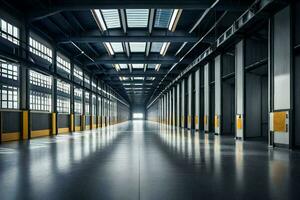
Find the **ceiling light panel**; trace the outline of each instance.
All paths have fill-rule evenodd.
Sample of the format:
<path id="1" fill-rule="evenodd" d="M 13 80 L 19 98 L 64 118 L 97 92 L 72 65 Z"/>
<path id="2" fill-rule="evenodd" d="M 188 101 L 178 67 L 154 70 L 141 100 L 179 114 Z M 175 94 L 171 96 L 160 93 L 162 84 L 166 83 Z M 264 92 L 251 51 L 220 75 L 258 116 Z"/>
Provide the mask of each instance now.
<path id="1" fill-rule="evenodd" d="M 143 69 L 144 68 L 144 64 L 132 64 L 132 68 L 135 69 Z"/>
<path id="2" fill-rule="evenodd" d="M 169 26 L 170 21 L 172 16 L 173 10 L 171 9 L 157 9 L 156 11 L 155 22 L 154 27 L 159 28 L 168 28 Z"/>
<path id="3" fill-rule="evenodd" d="M 129 42 L 130 50 L 132 52 L 145 52 L 146 46 L 146 42 Z"/>
<path id="4" fill-rule="evenodd" d="M 149 10 L 150 9 L 126 9 L 126 12 L 127 24 L 129 28 L 144 28 L 148 26 Z"/>
<path id="5" fill-rule="evenodd" d="M 121 42 L 112 42 L 110 43 L 112 48 L 114 52 L 119 53 L 120 53 L 124 52 L 123 47 Z"/>
<path id="6" fill-rule="evenodd" d="M 108 29 L 113 28 L 120 28 L 121 26 L 120 22 L 120 18 L 119 13 L 117 9 L 102 9 L 101 11 L 105 22 Z"/>

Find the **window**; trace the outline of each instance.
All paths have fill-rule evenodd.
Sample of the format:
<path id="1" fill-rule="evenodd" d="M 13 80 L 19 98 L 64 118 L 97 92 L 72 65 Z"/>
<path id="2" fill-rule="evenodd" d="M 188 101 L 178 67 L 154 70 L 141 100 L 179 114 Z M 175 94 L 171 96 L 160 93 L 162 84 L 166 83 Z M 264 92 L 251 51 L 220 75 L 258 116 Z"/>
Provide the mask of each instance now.
<path id="1" fill-rule="evenodd" d="M 5 109 L 18 109 L 19 107 L 19 80 L 18 82 L 19 77 L 18 75 L 19 71 L 19 67 L 15 63 L 11 63 L 7 62 L 4 60 L 0 60 L 0 108 Z"/>
<path id="2" fill-rule="evenodd" d="M 31 37 L 29 39 L 29 51 L 38 56 L 46 60 L 51 63 L 52 63 L 52 49 L 51 49 L 47 47 L 43 44 L 36 40 Z"/>
<path id="3" fill-rule="evenodd" d="M 87 74 L 86 76 L 85 74 L 84 80 L 85 84 L 86 85 L 84 86 L 89 88 L 90 86 L 90 79 Z"/>
<path id="4" fill-rule="evenodd" d="M 0 60 L 0 76 L 4 78 L 15 80 L 18 80 L 18 65 L 17 65 L 13 63 L 9 63 L 5 61 Z"/>
<path id="5" fill-rule="evenodd" d="M 74 96 L 80 98 L 82 98 L 82 89 L 78 88 L 75 88 L 74 91 Z"/>
<path id="6" fill-rule="evenodd" d="M 51 105 L 52 80 L 51 76 L 48 76 L 37 72 L 32 70 L 30 70 L 30 109 L 33 110 L 44 111 L 51 112 L 51 108 L 52 104 Z"/>
<path id="7" fill-rule="evenodd" d="M 57 91 L 64 93 L 69 95 L 70 93 L 70 84 L 67 83 L 63 81 L 57 80 Z"/>
<path id="8" fill-rule="evenodd" d="M 44 75 L 40 73 L 36 72 L 32 70 L 30 70 L 30 84 L 41 87 L 51 89 L 52 85 L 52 78 L 50 76 Z"/>
<path id="9" fill-rule="evenodd" d="M 92 82 L 92 87 L 95 91 L 97 89 L 97 85 L 93 80 Z"/>
<path id="10" fill-rule="evenodd" d="M 66 97 L 60 96 L 58 96 L 57 99 L 57 111 L 60 113 L 70 113 L 70 99 Z"/>
<path id="11" fill-rule="evenodd" d="M 19 45 L 19 41 L 20 37 L 19 32 L 19 28 L 9 23 L 2 19 L 0 20 L 1 28 L 1 37 L 6 39 L 11 42 L 17 45 Z"/>
<path id="12" fill-rule="evenodd" d="M 1 108 L 4 109 L 18 109 L 19 101 L 17 100 L 19 100 L 18 96 L 19 96 L 18 92 L 18 88 L 16 87 L 5 85 L 0 85 L 0 90 Z"/>
<path id="13" fill-rule="evenodd" d="M 102 105 L 101 106 L 102 102 L 102 101 L 101 97 L 98 97 L 98 115 L 101 116 L 102 110 L 101 111 Z"/>
<path id="14" fill-rule="evenodd" d="M 78 88 L 74 88 L 74 112 L 77 114 L 82 114 L 82 89 Z"/>
<path id="15" fill-rule="evenodd" d="M 58 54 L 57 57 L 57 67 L 62 70 L 66 72 L 68 74 L 70 74 L 70 70 L 71 66 L 70 65 L 70 61 L 66 58 L 63 56 Z"/>
<path id="16" fill-rule="evenodd" d="M 88 115 L 90 114 L 90 108 L 89 110 L 90 107 L 89 94 L 90 96 L 89 92 L 85 92 L 85 114 Z"/>
<path id="17" fill-rule="evenodd" d="M 30 90 L 30 108 L 31 110 L 46 111 L 51 112 L 51 94 L 44 93 L 36 91 Z"/>
<path id="18" fill-rule="evenodd" d="M 140 28 L 147 27 L 148 25 L 148 23 L 149 9 L 126 9 L 126 12 L 127 24 L 129 28 Z"/>
<path id="19" fill-rule="evenodd" d="M 74 77 L 75 77 L 82 81 L 83 79 L 83 73 L 81 69 L 75 65 L 74 68 Z"/>
<path id="20" fill-rule="evenodd" d="M 143 119 L 143 115 L 144 117 L 143 113 L 133 113 L 133 119 Z"/>
<path id="21" fill-rule="evenodd" d="M 57 112 L 62 113 L 70 113 L 70 84 L 67 83 L 63 81 L 59 80 L 57 80 Z"/>
<path id="22" fill-rule="evenodd" d="M 93 94 L 92 97 L 92 115 L 95 116 L 97 111 L 95 110 L 97 109 L 96 102 L 96 95 Z"/>

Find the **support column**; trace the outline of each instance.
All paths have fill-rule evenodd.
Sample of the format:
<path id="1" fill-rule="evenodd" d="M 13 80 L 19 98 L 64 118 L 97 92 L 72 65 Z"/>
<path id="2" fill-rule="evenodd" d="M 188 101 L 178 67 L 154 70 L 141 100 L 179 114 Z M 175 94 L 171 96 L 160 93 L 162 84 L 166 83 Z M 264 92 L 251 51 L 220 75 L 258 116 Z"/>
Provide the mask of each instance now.
<path id="1" fill-rule="evenodd" d="M 195 129 L 198 130 L 200 129 L 200 124 L 198 123 L 200 123 L 199 119 L 200 113 L 200 69 L 195 72 L 195 120 L 194 118 L 195 124 Z"/>
<path id="2" fill-rule="evenodd" d="M 176 86 L 176 91 L 177 91 L 176 95 L 177 103 L 176 108 L 177 112 L 176 113 L 177 127 L 181 127 L 181 108 L 180 110 L 181 106 L 181 93 L 180 88 L 180 84 L 179 82 Z"/>
<path id="3" fill-rule="evenodd" d="M 172 104 L 173 106 L 172 111 L 173 109 L 172 116 L 172 120 L 173 118 L 172 125 L 175 126 L 176 126 L 177 119 L 176 121 L 177 114 L 176 105 L 177 105 L 176 92 L 176 87 L 175 85 L 172 89 L 173 93 L 172 94 L 173 104 Z"/>
<path id="4" fill-rule="evenodd" d="M 221 105 L 222 99 L 221 78 L 222 74 L 221 67 L 221 55 L 218 55 L 215 59 L 215 109 L 214 124 L 215 128 L 214 129 L 215 134 L 221 134 L 222 112 Z"/>
<path id="5" fill-rule="evenodd" d="M 292 112 L 293 108 L 292 93 L 293 93 L 291 84 L 292 82 L 291 73 L 292 75 L 292 55 L 291 22 L 291 10 L 290 6 L 288 6 L 277 13 L 276 13 L 271 21 L 271 38 L 269 48 L 270 55 L 271 59 L 270 66 L 271 71 L 270 76 L 271 88 L 270 119 L 271 128 L 270 137 L 270 144 L 274 143 L 272 145 L 281 147 L 279 146 L 287 147 L 291 148 L 293 143 L 292 138 L 292 118 L 293 114 Z M 283 129 L 279 129 L 278 125 L 279 125 L 278 121 L 282 121 Z M 280 117 L 282 112 L 284 118 Z"/>
<path id="6" fill-rule="evenodd" d="M 244 139 L 244 89 L 245 89 L 244 84 L 244 40 L 243 40 L 236 44 L 235 52 L 236 60 L 236 70 L 235 68 L 236 74 L 235 80 L 236 86 L 235 85 L 236 90 L 236 138 L 239 139 Z"/>
<path id="7" fill-rule="evenodd" d="M 209 63 L 207 63 L 204 67 L 204 130 L 205 132 L 209 132 L 210 130 L 209 123 L 210 115 L 209 117 L 210 109 L 210 91 L 209 82 L 210 84 L 209 77 Z"/>
<path id="8" fill-rule="evenodd" d="M 183 79 L 181 83 L 181 126 L 182 128 L 186 128 L 185 123 L 186 125 L 185 108 L 186 108 L 185 103 L 185 80 Z"/>
<path id="9" fill-rule="evenodd" d="M 187 104 L 188 104 L 187 126 L 188 129 L 192 129 L 192 108 L 193 110 L 192 105 L 192 95 L 193 91 L 192 82 L 192 78 L 193 74 L 190 74 L 188 77 L 188 92 L 187 90 L 188 96 L 188 100 Z"/>

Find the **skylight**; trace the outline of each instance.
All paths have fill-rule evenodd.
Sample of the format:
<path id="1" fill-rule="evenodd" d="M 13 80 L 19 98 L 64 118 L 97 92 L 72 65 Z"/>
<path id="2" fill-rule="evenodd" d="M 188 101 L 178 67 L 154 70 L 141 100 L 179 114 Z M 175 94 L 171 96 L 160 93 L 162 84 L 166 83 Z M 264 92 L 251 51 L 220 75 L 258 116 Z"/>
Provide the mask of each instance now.
<path id="1" fill-rule="evenodd" d="M 143 28 L 148 26 L 149 10 L 150 9 L 126 9 L 126 12 L 127 24 L 129 28 Z"/>
<path id="2" fill-rule="evenodd" d="M 113 67 L 117 70 L 115 71 L 120 71 L 120 69 L 121 69 L 119 64 L 113 64 Z"/>
<path id="3" fill-rule="evenodd" d="M 128 69 L 128 65 L 126 64 L 119 64 L 120 68 L 123 69 Z"/>
<path id="4" fill-rule="evenodd" d="M 143 69 L 144 68 L 144 64 L 132 64 L 132 68 L 135 69 Z"/>
<path id="5" fill-rule="evenodd" d="M 121 27 L 120 22 L 120 18 L 119 13 L 117 9 L 102 9 L 101 11 L 105 22 L 108 29 L 111 28 L 119 28 Z"/>
<path id="6" fill-rule="evenodd" d="M 168 28 L 170 31 L 175 31 L 178 21 L 181 15 L 182 11 L 181 9 L 174 9 L 172 15 Z"/>
<path id="7" fill-rule="evenodd" d="M 155 69 L 156 65 L 157 64 L 148 64 L 148 69 Z"/>
<path id="8" fill-rule="evenodd" d="M 146 80 L 154 80 L 156 78 L 154 77 L 147 77 Z"/>
<path id="9" fill-rule="evenodd" d="M 155 69 L 157 71 L 159 71 L 161 64 L 156 64 Z"/>
<path id="10" fill-rule="evenodd" d="M 124 52 L 123 47 L 121 42 L 112 42 L 110 43 L 112 48 L 114 52 L 119 53 L 123 52 L 123 50 Z"/>
<path id="11" fill-rule="evenodd" d="M 120 80 L 123 81 L 130 79 L 127 77 L 122 76 L 124 77 L 119 77 Z"/>
<path id="12" fill-rule="evenodd" d="M 157 9 L 156 11 L 155 22 L 154 27 L 159 28 L 168 28 L 169 26 L 169 25 L 173 11 L 172 9 Z"/>
<path id="13" fill-rule="evenodd" d="M 105 42 L 103 43 L 109 54 L 110 55 L 114 55 L 114 51 L 112 47 L 111 43 L 107 42 Z"/>
<path id="14" fill-rule="evenodd" d="M 156 53 L 160 52 L 163 45 L 163 43 L 161 42 L 153 42 L 151 46 L 151 52 L 158 52 Z"/>
<path id="15" fill-rule="evenodd" d="M 170 42 L 164 42 L 160 51 L 160 54 L 163 56 L 165 56 L 166 53 L 170 44 Z"/>
<path id="16" fill-rule="evenodd" d="M 106 31 L 107 29 L 107 28 L 102 15 L 99 9 L 95 9 L 91 11 L 96 22 L 98 26 L 101 31 Z"/>
<path id="17" fill-rule="evenodd" d="M 129 44 L 131 52 L 145 52 L 146 44 L 145 42 L 130 42 Z"/>
<path id="18" fill-rule="evenodd" d="M 144 80 L 144 77 L 133 77 L 134 80 Z"/>

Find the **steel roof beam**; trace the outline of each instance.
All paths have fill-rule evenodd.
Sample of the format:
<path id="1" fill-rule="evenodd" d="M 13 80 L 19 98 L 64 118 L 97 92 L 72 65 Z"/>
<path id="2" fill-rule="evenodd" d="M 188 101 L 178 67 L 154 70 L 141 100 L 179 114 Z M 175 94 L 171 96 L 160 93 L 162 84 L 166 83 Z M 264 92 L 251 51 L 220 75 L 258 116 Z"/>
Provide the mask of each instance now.
<path id="1" fill-rule="evenodd" d="M 146 57 L 145 55 L 135 54 L 131 54 L 131 56 L 129 57 L 122 55 L 108 56 L 104 56 L 97 58 L 93 58 L 94 62 L 90 61 L 85 63 L 85 65 L 104 64 L 173 64 L 179 61 L 178 57 L 172 56 L 163 56 L 155 54 L 150 54 Z M 184 61 L 188 63 L 191 61 L 189 60 Z"/>

